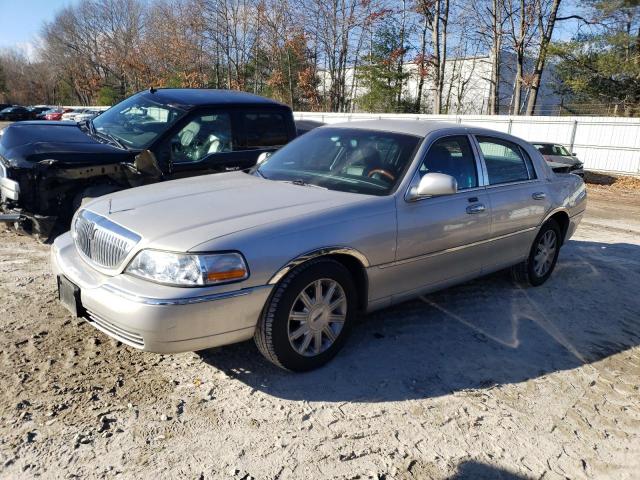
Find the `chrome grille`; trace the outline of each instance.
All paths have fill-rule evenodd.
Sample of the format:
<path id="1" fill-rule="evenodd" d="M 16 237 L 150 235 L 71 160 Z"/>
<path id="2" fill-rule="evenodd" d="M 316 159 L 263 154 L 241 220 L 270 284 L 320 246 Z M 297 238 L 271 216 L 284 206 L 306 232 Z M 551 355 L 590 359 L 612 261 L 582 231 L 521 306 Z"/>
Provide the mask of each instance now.
<path id="1" fill-rule="evenodd" d="M 140 236 L 102 216 L 96 214 L 87 210 L 82 210 L 77 216 L 74 224 L 72 233 L 76 247 L 85 257 L 98 266 L 109 269 L 117 268 L 140 240 Z"/>

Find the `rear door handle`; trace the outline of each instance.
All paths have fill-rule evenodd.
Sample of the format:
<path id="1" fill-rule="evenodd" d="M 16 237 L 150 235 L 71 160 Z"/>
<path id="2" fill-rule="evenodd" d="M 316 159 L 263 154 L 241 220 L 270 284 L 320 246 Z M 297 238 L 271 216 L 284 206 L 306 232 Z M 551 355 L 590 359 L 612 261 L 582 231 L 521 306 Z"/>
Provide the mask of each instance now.
<path id="1" fill-rule="evenodd" d="M 476 214 L 484 212 L 486 209 L 484 204 L 479 203 L 477 204 L 471 205 L 466 208 L 466 212 L 469 214 Z"/>
<path id="2" fill-rule="evenodd" d="M 543 192 L 536 192 L 532 194 L 532 198 L 536 200 L 542 200 L 546 198 L 546 194 Z"/>

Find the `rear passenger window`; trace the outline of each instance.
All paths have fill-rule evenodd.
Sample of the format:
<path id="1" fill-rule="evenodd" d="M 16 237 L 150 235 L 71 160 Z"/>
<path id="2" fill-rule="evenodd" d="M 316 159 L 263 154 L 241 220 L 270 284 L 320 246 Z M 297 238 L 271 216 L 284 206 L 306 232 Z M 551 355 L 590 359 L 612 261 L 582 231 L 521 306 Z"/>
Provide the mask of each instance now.
<path id="1" fill-rule="evenodd" d="M 424 161 L 419 170 L 421 177 L 427 173 L 443 173 L 454 177 L 457 182 L 458 190 L 473 188 L 478 186 L 477 172 L 475 158 L 468 139 L 465 135 L 447 137 L 437 140 L 429 149 Z"/>
<path id="2" fill-rule="evenodd" d="M 489 185 L 494 185 L 522 181 L 526 181 L 535 178 L 535 173 L 530 157 L 519 146 L 514 143 L 500 139 L 488 137 L 478 136 L 477 138 L 487 169 Z"/>
<path id="3" fill-rule="evenodd" d="M 240 121 L 245 137 L 244 148 L 251 149 L 258 149 L 282 146 L 288 142 L 287 125 L 284 115 L 278 112 L 248 112 L 240 114 Z"/>

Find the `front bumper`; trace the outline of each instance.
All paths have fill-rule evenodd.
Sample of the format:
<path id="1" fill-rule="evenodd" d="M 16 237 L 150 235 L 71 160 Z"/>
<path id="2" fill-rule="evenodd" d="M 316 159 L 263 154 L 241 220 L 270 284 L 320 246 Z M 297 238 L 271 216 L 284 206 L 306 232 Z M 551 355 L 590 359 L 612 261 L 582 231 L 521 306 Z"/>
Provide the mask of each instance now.
<path id="1" fill-rule="evenodd" d="M 123 275 L 112 277 L 102 274 L 91 268 L 79 255 L 68 232 L 55 240 L 51 252 L 52 269 L 55 275 L 63 275 L 80 288 L 80 297 L 85 319 L 95 327 L 126 344 L 142 350 L 160 353 L 174 353 L 199 350 L 243 341 L 252 338 L 259 316 L 274 286 L 268 285 L 232 291 L 234 284 L 204 289 L 170 287 Z"/>

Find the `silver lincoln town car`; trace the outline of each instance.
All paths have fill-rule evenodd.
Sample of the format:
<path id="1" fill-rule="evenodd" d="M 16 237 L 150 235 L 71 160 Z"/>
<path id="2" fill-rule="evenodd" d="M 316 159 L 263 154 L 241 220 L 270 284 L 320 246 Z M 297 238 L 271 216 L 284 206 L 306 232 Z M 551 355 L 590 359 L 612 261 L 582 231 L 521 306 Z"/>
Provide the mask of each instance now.
<path id="1" fill-rule="evenodd" d="M 232 172 L 158 183 L 104 196 L 85 205 L 74 217 L 71 231 L 57 238 L 52 249 L 53 269 L 58 278 L 59 298 L 66 307 L 102 331 L 128 345 L 147 351 L 167 353 L 199 350 L 254 338 L 263 355 L 278 366 L 299 372 L 315 368 L 330 360 L 341 349 L 356 316 L 510 266 L 520 284 L 541 285 L 551 276 L 562 244 L 573 234 L 586 208 L 586 190 L 580 176 L 554 173 L 534 146 L 513 136 L 471 126 L 419 121 L 379 120 L 322 126 L 296 139 L 260 163 L 251 173 Z"/>

